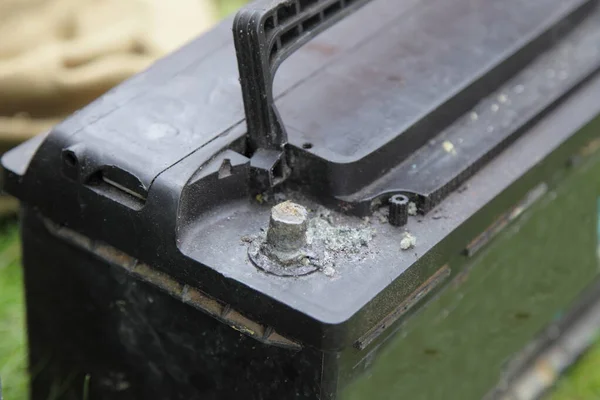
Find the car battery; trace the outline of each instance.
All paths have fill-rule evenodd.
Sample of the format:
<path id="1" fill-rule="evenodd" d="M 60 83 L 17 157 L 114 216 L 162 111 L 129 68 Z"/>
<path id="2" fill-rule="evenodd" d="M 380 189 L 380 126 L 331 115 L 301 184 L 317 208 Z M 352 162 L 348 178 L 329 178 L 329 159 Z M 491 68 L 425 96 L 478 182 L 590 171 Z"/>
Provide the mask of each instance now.
<path id="1" fill-rule="evenodd" d="M 600 323 L 600 282 L 598 278 L 600 199 L 600 7 L 593 0 L 261 0 L 244 7 L 235 16 L 111 91 L 45 133 L 3 155 L 3 189 L 20 199 L 32 399 L 99 399 L 532 399 L 541 396 L 591 342 Z"/>

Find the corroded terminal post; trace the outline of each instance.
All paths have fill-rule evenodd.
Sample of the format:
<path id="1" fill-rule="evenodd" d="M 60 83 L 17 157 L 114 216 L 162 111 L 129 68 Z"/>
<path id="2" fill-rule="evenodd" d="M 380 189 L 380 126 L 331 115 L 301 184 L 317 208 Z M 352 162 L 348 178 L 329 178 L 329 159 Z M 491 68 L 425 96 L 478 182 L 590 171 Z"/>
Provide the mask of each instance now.
<path id="1" fill-rule="evenodd" d="M 294 252 L 306 245 L 306 238 L 308 215 L 306 208 L 290 201 L 286 201 L 277 205 L 272 208 L 270 221 L 267 236 L 267 243 L 275 250 L 279 252 Z"/>
<path id="2" fill-rule="evenodd" d="M 248 248 L 248 255 L 253 264 L 264 271 L 279 276 L 302 276 L 316 271 L 320 267 L 314 262 L 316 255 L 307 240 L 307 234 L 309 218 L 307 209 L 301 205 L 287 201 L 272 207 L 268 231 L 264 241 L 257 240 Z"/>

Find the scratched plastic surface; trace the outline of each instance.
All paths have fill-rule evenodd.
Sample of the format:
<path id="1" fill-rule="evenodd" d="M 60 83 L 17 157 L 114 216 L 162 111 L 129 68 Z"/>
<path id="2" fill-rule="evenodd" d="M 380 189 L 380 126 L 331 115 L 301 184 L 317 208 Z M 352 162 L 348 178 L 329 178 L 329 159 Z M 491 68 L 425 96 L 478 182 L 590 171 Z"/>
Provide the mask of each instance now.
<path id="1" fill-rule="evenodd" d="M 494 62 L 494 56 L 517 45 L 522 38 L 532 34 L 531 27 L 553 19 L 561 12 L 584 0 L 508 0 L 489 7 L 481 1 L 461 0 L 450 3 L 440 0 L 413 1 L 377 0 L 324 33 L 284 63 L 276 81 L 275 95 L 284 95 L 280 103 L 283 117 L 297 134 L 290 133 L 290 142 L 296 144 L 309 140 L 315 143 L 314 152 L 328 152 L 340 159 L 358 159 L 400 132 L 458 88 L 470 75 Z M 89 150 L 110 146 L 111 152 L 102 151 L 91 158 L 105 165 L 115 164 L 135 175 L 147 189 L 157 175 L 180 160 L 243 122 L 243 110 L 231 30 L 231 20 L 225 20 L 220 26 L 112 91 L 56 128 L 70 143 L 85 141 Z M 479 35 L 462 27 L 467 23 L 482 29 Z M 441 24 L 450 15 L 465 23 Z M 323 69 L 343 55 L 343 64 Z M 379 70 L 370 69 L 372 59 L 378 59 Z M 366 126 L 371 130 L 368 135 L 363 134 Z M 515 25 L 508 30 L 506 24 Z"/>
<path id="2" fill-rule="evenodd" d="M 157 175 L 183 158 L 243 123 L 244 119 L 241 90 L 238 79 L 238 70 L 231 29 L 232 19 L 226 19 L 216 28 L 111 91 L 105 96 L 72 116 L 55 128 L 69 143 L 85 141 L 90 152 L 97 148 L 111 147 L 111 152 L 100 152 L 92 157 L 97 163 L 108 165 L 115 164 L 132 173 L 148 188 Z M 286 63 L 286 68 L 281 72 L 275 94 L 282 94 L 298 84 L 334 58 L 332 54 L 319 50 L 336 46 L 340 49 L 350 49 L 379 25 L 362 30 L 347 31 L 347 27 L 366 16 L 352 16 L 313 41 L 310 47 L 299 50 L 298 59 Z M 397 7 L 395 0 L 378 0 L 367 6 L 365 10 L 367 17 L 381 21 L 388 21 L 405 11 L 406 6 Z"/>
<path id="3" fill-rule="evenodd" d="M 337 162 L 351 162 L 362 158 L 392 139 L 465 88 L 474 77 L 489 71 L 545 26 L 579 1 L 543 0 L 526 1 L 512 0 L 498 2 L 429 0 L 407 10 L 393 21 L 377 20 L 378 31 L 350 50 L 341 49 L 333 44 L 320 50 L 339 55 L 339 62 L 323 68 L 312 78 L 281 99 L 279 107 L 282 118 L 290 130 L 290 143 L 300 146 L 305 142 L 314 144 L 310 152 Z M 283 72 L 287 65 L 300 62 L 301 58 L 292 56 L 281 68 Z M 376 19 L 359 11 L 365 26 Z M 426 137 L 432 132 L 419 132 Z M 408 151 L 412 149 L 411 144 L 407 144 Z M 387 11 L 395 8 L 390 5 Z"/>

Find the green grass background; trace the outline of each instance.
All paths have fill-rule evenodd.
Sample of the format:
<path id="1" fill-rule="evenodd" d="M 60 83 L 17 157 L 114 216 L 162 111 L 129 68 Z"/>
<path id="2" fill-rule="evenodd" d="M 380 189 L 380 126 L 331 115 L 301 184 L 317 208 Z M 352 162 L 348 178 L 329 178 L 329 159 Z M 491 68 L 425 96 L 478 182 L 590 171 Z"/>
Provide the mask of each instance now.
<path id="1" fill-rule="evenodd" d="M 22 275 L 20 264 L 20 247 L 18 237 L 18 229 L 16 221 L 11 218 L 0 221 L 0 375 L 3 385 L 4 400 L 19 400 L 27 398 L 27 389 L 28 377 L 26 369 L 26 362 L 27 358 L 25 332 L 25 308 Z M 600 399 L 600 346 L 596 346 L 589 351 L 566 375 L 558 384 L 555 390 L 548 396 L 548 400 L 587 400 Z M 244 4 L 246 0 L 219 0 L 217 4 L 219 12 L 222 16 L 228 15 Z"/>
<path id="2" fill-rule="evenodd" d="M 0 224 L 0 377 L 3 383 L 4 400 L 26 399 L 27 389 L 26 358 L 24 297 L 20 264 L 20 249 L 16 222 L 10 221 L 5 221 Z"/>

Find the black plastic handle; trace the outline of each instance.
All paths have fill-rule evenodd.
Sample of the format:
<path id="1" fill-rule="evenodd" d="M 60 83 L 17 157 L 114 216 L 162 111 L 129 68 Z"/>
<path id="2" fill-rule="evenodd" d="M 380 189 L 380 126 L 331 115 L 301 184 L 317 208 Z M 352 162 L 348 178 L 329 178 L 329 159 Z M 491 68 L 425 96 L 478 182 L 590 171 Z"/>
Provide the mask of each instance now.
<path id="1" fill-rule="evenodd" d="M 287 134 L 274 103 L 273 88 L 274 76 L 280 64 L 296 50 L 315 36 L 372 0 L 259 0 L 241 9 L 235 17 L 233 29 L 248 132 L 249 144 L 252 150 L 264 149 L 280 151 L 287 142 Z"/>

